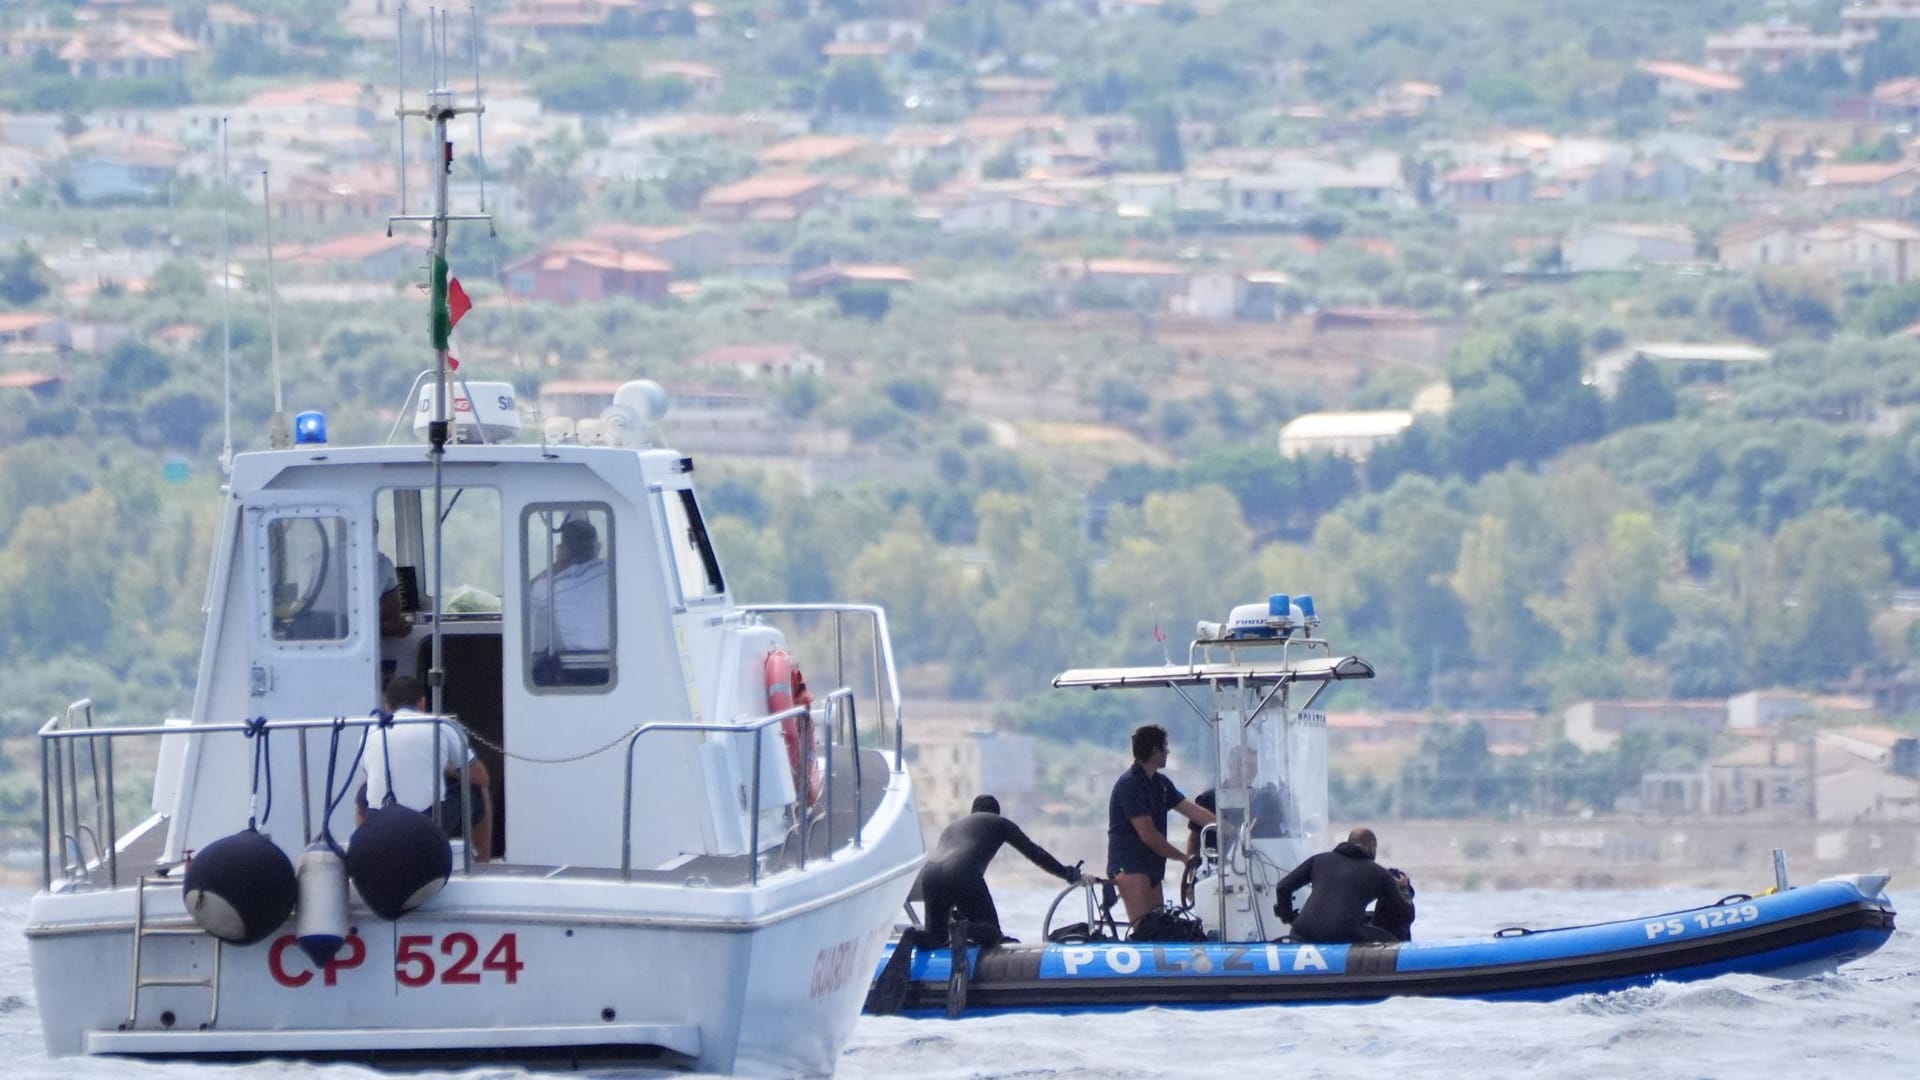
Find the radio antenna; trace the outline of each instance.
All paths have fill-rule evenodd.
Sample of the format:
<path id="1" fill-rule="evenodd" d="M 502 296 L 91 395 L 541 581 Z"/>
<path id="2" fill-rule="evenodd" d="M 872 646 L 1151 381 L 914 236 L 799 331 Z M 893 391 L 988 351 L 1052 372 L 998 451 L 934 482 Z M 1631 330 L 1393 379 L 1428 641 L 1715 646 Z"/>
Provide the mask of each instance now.
<path id="1" fill-rule="evenodd" d="M 220 461 L 223 474 L 231 475 L 233 456 L 231 398 L 231 334 L 230 311 L 231 271 L 230 238 L 228 224 L 228 201 L 232 194 L 229 169 L 228 146 L 228 118 L 221 117 L 221 252 L 223 344 L 222 352 L 223 368 L 223 444 Z"/>
<path id="2" fill-rule="evenodd" d="M 271 367 L 273 385 L 274 407 L 269 434 L 270 446 L 274 449 L 287 449 L 291 441 L 285 413 L 278 343 L 277 316 L 277 298 L 274 280 L 273 242 L 271 224 L 272 218 L 269 187 L 269 172 L 264 167 L 261 172 L 261 185 L 265 231 Z"/>
<path id="3" fill-rule="evenodd" d="M 396 111 L 401 145 L 406 143 L 408 118 L 419 118 L 431 125 L 433 139 L 431 155 L 433 208 L 430 214 L 401 213 L 388 218 L 389 235 L 395 222 L 414 221 L 430 225 L 429 281 L 430 285 L 429 330 L 435 361 L 433 372 L 433 402 L 428 432 L 434 507 L 432 596 L 437 609 L 443 594 L 444 458 L 451 433 L 449 415 L 450 380 L 449 353 L 452 317 L 449 305 L 448 232 L 453 221 L 489 221 L 487 214 L 456 214 L 449 212 L 449 188 L 455 153 L 448 131 L 449 123 L 462 115 L 478 116 L 485 111 L 477 90 L 472 104 L 460 104 L 446 82 L 445 16 L 441 13 L 437 39 L 431 7 L 426 30 L 430 54 L 428 70 L 435 80 L 422 108 L 406 108 L 403 97 Z M 431 707 L 437 716 L 443 709 L 444 665 L 442 620 L 436 610 L 432 625 L 430 666 L 427 678 Z M 404 55 L 404 32 L 396 47 Z"/>

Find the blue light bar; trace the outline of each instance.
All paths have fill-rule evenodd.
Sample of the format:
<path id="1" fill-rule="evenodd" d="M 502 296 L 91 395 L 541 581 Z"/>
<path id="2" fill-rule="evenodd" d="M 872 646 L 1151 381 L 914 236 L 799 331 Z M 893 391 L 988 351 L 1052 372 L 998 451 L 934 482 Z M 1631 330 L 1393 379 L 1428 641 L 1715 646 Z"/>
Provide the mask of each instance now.
<path id="1" fill-rule="evenodd" d="M 317 410 L 308 410 L 296 414 L 294 425 L 294 441 L 296 446 L 325 445 L 327 441 L 327 430 L 325 413 Z"/>

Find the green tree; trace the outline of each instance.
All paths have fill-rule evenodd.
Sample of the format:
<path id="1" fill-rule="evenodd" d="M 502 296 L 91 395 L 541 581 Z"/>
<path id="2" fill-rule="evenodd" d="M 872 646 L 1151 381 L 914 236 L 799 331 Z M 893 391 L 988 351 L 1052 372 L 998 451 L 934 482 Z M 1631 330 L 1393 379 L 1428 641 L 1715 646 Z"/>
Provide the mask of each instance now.
<path id="1" fill-rule="evenodd" d="M 1654 423 L 1671 419 L 1677 414 L 1678 402 L 1676 394 L 1658 368 L 1644 356 L 1635 358 L 1625 370 L 1608 411 L 1608 426 L 1615 431 L 1640 424 Z"/>
<path id="2" fill-rule="evenodd" d="M 1178 173 L 1184 171 L 1186 161 L 1179 130 L 1178 117 L 1171 105 L 1160 103 L 1144 110 L 1140 118 L 1143 137 L 1153 152 L 1156 167 L 1160 172 Z"/>
<path id="3" fill-rule="evenodd" d="M 57 279 L 50 268 L 22 241 L 12 255 L 0 259 L 0 298 L 15 306 L 32 304 L 49 294 L 57 284 Z"/>
<path id="4" fill-rule="evenodd" d="M 818 98 L 820 107 L 825 113 L 873 117 L 890 117 L 895 111 L 894 96 L 879 66 L 871 60 L 862 58 L 849 61 L 836 62 L 829 71 Z"/>

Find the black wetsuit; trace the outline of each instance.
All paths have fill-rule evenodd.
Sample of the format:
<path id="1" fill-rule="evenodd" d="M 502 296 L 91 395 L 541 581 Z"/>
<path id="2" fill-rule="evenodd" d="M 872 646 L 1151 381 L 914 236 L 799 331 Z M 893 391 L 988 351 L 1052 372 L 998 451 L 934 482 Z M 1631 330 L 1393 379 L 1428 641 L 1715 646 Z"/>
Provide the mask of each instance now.
<path id="1" fill-rule="evenodd" d="M 1312 856 L 1286 875 L 1276 886 L 1276 910 L 1292 909 L 1294 893 L 1307 884 L 1313 885 L 1304 909 L 1291 922 L 1291 936 L 1303 941 L 1318 943 L 1391 942 L 1410 940 L 1415 913 L 1410 886 L 1404 891 L 1389 871 L 1356 845 L 1345 841 L 1330 852 Z M 1368 903 L 1376 904 L 1371 921 L 1366 910 Z"/>
<path id="2" fill-rule="evenodd" d="M 1009 844 L 1046 872 L 1069 881 L 1077 879 L 1077 871 L 1065 866 L 1029 838 L 1014 822 L 996 813 L 975 812 L 957 820 L 943 831 L 920 874 L 920 885 L 925 905 L 926 921 L 925 934 L 938 944 L 945 941 L 950 910 L 957 909 L 969 924 L 969 936 L 976 941 L 996 944 L 1001 938 L 996 908 L 984 878 L 986 868 L 1004 844 Z"/>

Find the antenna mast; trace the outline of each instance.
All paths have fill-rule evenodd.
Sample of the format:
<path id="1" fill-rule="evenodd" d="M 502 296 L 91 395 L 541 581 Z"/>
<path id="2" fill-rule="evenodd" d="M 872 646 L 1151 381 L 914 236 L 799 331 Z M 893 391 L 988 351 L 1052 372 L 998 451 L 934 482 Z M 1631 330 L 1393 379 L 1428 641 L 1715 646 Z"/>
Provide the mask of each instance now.
<path id="1" fill-rule="evenodd" d="M 273 384 L 274 410 L 269 431 L 270 445 L 273 449 L 287 449 L 291 443 L 285 412 L 278 347 L 277 316 L 277 297 L 274 282 L 274 266 L 268 169 L 261 170 L 261 184 L 266 245 L 271 367 Z"/>
<path id="2" fill-rule="evenodd" d="M 230 313 L 231 273 L 230 238 L 228 227 L 228 200 L 231 195 L 228 149 L 228 119 L 222 116 L 221 147 L 221 225 L 222 247 L 223 389 L 223 445 L 220 461 L 223 474 L 231 475 L 233 456 L 231 402 L 231 336 Z"/>
<path id="3" fill-rule="evenodd" d="M 433 559 L 433 594 L 435 609 L 432 634 L 431 667 L 428 680 L 434 714 L 442 712 L 444 677 L 442 623 L 438 609 L 443 593 L 444 456 L 450 434 L 448 365 L 451 318 L 448 297 L 449 264 L 447 260 L 448 228 L 453 221 L 489 221 L 489 215 L 449 213 L 449 187 L 454 155 L 448 124 L 459 116 L 474 115 L 477 129 L 485 109 L 479 98 L 477 32 L 472 38 L 476 79 L 472 104 L 459 104 L 445 77 L 447 71 L 444 11 L 439 16 L 440 30 L 436 39 L 434 8 L 429 8 L 427 35 L 439 55 L 427 65 L 434 84 L 421 108 L 406 108 L 402 95 L 396 109 L 403 162 L 407 118 L 421 118 L 433 126 L 433 211 L 429 214 L 407 214 L 403 202 L 402 213 L 389 217 L 389 235 L 395 221 L 423 221 L 430 224 L 430 299 L 429 330 L 436 361 L 433 374 L 433 407 L 428 430 L 429 452 L 434 480 Z M 396 11 L 401 33 L 396 43 L 397 55 L 404 57 L 404 4 Z"/>

